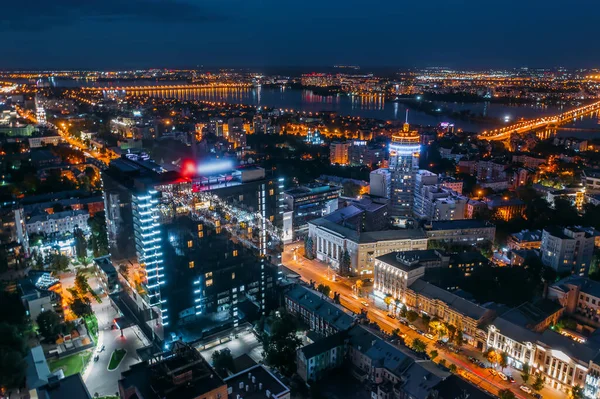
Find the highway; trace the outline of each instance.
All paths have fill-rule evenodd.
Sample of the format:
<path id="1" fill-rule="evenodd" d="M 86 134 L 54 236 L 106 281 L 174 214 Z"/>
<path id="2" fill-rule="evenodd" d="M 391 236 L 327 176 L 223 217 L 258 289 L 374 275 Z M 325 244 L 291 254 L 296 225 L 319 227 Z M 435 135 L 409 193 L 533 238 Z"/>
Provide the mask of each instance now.
<path id="1" fill-rule="evenodd" d="M 489 131 L 485 131 L 478 136 L 479 138 L 491 141 L 504 140 L 509 139 L 512 134 L 519 134 L 528 132 L 533 130 L 547 127 L 551 125 L 559 125 L 590 113 L 595 112 L 600 110 L 600 101 L 598 101 L 554 116 L 544 117 L 531 120 L 522 121 L 502 128 Z"/>
<path id="2" fill-rule="evenodd" d="M 471 346 L 463 345 L 461 354 L 434 347 L 435 341 L 431 340 L 402 324 L 398 320 L 387 317 L 388 311 L 377 306 L 385 306 L 381 301 L 377 304 L 370 298 L 365 298 L 370 287 L 365 285 L 362 289 L 364 297 L 356 296 L 353 289 L 355 279 L 336 276 L 334 272 L 321 262 L 307 259 L 299 253 L 294 256 L 294 248 L 303 253 L 302 247 L 304 243 L 294 243 L 285 246 L 282 256 L 282 263 L 288 270 L 299 275 L 302 280 L 306 282 L 313 281 L 317 284 L 324 284 L 331 287 L 331 297 L 334 291 L 340 293 L 340 302 L 343 307 L 357 314 L 363 309 L 367 309 L 367 315 L 369 320 L 378 324 L 381 329 L 387 333 L 397 328 L 406 335 L 405 342 L 409 347 L 414 339 L 418 338 L 427 344 L 427 353 L 435 349 L 439 355 L 435 360 L 445 359 L 448 367 L 451 363 L 457 365 L 460 375 L 474 384 L 496 396 L 501 389 L 509 389 L 520 399 L 532 399 L 533 397 L 520 390 L 519 386 L 523 384 L 520 372 L 509 367 L 505 369 L 505 374 L 511 374 L 516 381 L 512 384 L 501 380 L 499 376 L 493 376 L 489 371 L 470 362 L 467 357 L 472 356 L 485 361 L 483 354 Z M 545 386 L 540 392 L 545 399 L 565 399 L 567 394 Z M 364 301 L 368 306 L 362 305 Z M 530 377 L 530 382 L 535 378 Z"/>

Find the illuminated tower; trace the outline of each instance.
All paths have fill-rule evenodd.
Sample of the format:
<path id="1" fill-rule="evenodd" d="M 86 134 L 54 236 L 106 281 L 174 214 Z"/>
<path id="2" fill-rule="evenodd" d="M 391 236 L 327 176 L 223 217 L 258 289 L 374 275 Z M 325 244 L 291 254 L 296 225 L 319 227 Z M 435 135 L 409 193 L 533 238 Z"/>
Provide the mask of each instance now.
<path id="1" fill-rule="evenodd" d="M 389 169 L 391 176 L 391 216 L 400 220 L 407 220 L 412 214 L 414 195 L 415 178 L 419 165 L 420 143 L 420 138 L 417 131 L 411 131 L 408 122 L 408 109 L 406 121 L 401 132 L 393 134 L 389 149 Z"/>
<path id="2" fill-rule="evenodd" d="M 44 125 L 47 123 L 45 110 L 42 105 L 40 99 L 36 96 L 35 100 L 36 110 L 36 116 L 38 125 Z"/>

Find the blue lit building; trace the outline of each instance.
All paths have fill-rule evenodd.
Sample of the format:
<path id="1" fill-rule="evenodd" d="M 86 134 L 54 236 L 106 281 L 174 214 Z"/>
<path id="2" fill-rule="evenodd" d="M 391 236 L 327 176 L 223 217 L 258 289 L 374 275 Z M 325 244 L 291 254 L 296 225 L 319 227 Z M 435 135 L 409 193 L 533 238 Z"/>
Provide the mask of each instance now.
<path id="1" fill-rule="evenodd" d="M 281 277 L 281 258 L 279 240 L 281 222 L 283 215 L 283 178 L 267 178 L 264 169 L 257 167 L 234 168 L 228 163 L 184 164 L 182 173 L 166 171 L 150 160 L 130 156 L 113 161 L 103 175 L 107 227 L 113 263 L 129 265 L 127 275 L 121 278 L 128 305 L 137 310 L 138 318 L 145 321 L 153 336 L 159 340 L 167 340 L 173 335 L 194 338 L 219 329 L 235 326 L 242 320 L 263 315 L 274 305 L 275 286 Z"/>
<path id="2" fill-rule="evenodd" d="M 392 139 L 389 148 L 389 171 L 391 176 L 390 213 L 393 218 L 400 220 L 408 220 L 412 215 L 413 211 L 415 180 L 419 168 L 420 142 L 420 138 L 417 131 L 411 131 L 408 123 L 405 123 L 402 131 L 392 135 Z"/>

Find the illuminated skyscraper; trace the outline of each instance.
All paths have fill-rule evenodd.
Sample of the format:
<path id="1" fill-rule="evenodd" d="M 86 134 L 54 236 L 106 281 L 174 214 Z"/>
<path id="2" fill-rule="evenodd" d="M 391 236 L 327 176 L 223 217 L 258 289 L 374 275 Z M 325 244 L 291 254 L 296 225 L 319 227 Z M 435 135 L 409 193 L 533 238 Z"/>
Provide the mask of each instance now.
<path id="1" fill-rule="evenodd" d="M 407 121 L 403 127 L 402 131 L 392 135 L 392 138 L 389 149 L 389 169 L 391 176 L 391 216 L 400 220 L 405 220 L 411 217 L 413 208 L 414 196 L 415 177 L 419 166 L 420 142 L 420 138 L 417 131 L 411 131 Z"/>
<path id="2" fill-rule="evenodd" d="M 40 125 L 44 125 L 47 123 L 45 110 L 39 98 L 36 96 L 35 100 L 36 110 L 36 118 L 39 126 Z"/>

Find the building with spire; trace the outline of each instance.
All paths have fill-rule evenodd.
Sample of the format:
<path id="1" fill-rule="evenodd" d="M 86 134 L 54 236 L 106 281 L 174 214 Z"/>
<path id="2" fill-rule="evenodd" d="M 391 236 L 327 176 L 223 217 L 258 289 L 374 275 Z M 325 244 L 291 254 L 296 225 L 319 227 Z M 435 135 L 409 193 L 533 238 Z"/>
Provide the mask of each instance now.
<path id="1" fill-rule="evenodd" d="M 412 216 L 414 199 L 415 178 L 419 168 L 419 157 L 421 148 L 419 133 L 415 130 L 411 130 L 408 121 L 408 109 L 402 131 L 393 134 L 389 148 L 389 169 L 391 177 L 391 205 L 390 203 L 391 216 L 399 222 L 405 222 Z"/>

